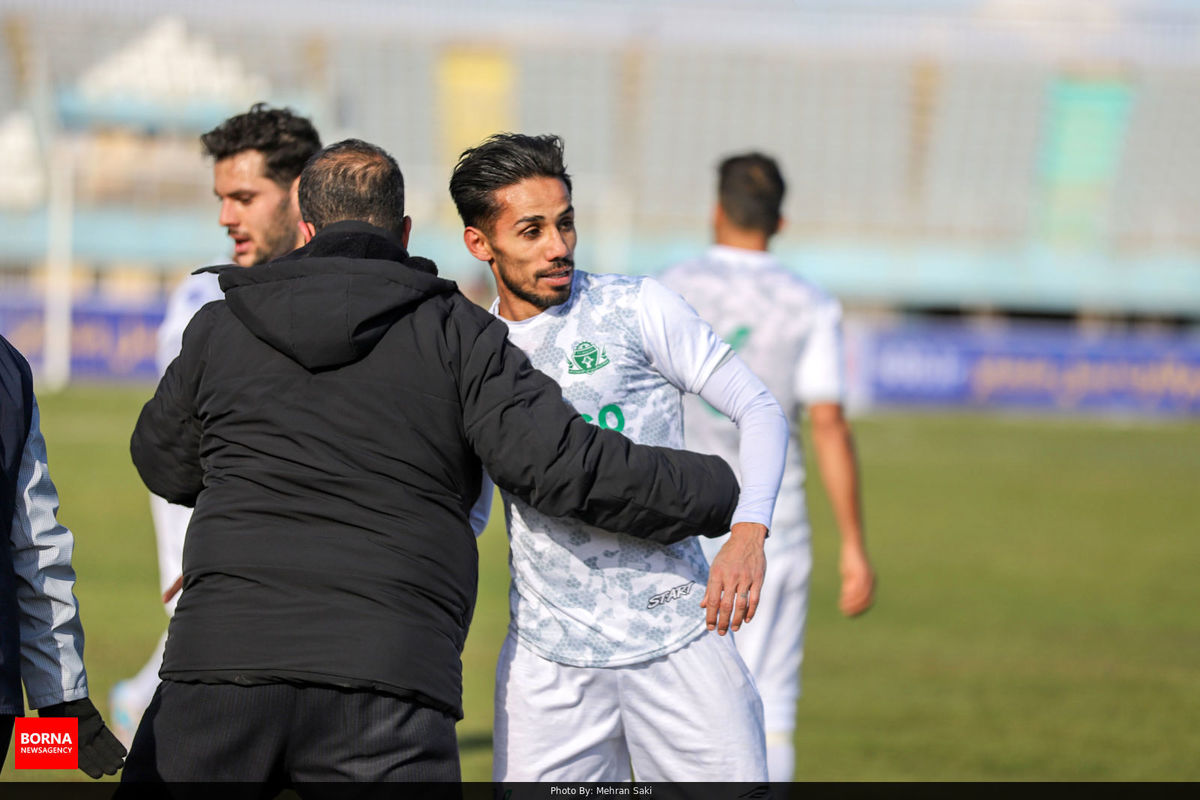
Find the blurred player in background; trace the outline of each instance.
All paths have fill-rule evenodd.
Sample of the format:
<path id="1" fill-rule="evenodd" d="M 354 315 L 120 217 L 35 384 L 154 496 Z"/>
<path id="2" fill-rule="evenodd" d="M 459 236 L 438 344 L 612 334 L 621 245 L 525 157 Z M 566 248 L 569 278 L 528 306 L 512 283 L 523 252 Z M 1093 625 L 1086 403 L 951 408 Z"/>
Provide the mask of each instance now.
<path id="1" fill-rule="evenodd" d="M 780 228 L 785 183 L 776 162 L 768 157 L 755 153 L 727 158 L 719 167 L 718 203 L 714 215 L 715 244 L 702 258 L 673 267 L 661 276 L 663 283 L 679 292 L 735 349 L 767 386 L 797 426 L 804 407 L 808 410 L 820 470 L 841 535 L 840 569 L 842 578 L 840 609 L 848 616 L 860 615 L 872 605 L 875 577 L 866 551 L 859 495 L 858 473 L 851 429 L 843 413 L 844 386 L 840 303 L 786 268 L 767 252 L 770 239 Z M 811 563 L 810 528 L 805 504 L 803 456 L 798 437 L 788 449 L 786 470 L 776 506 L 771 536 L 765 547 L 772 574 L 762 594 L 758 620 L 736 636 L 737 648 L 754 674 L 764 704 L 770 781 L 791 781 L 794 767 L 794 730 Z M 737 469 L 738 432 L 718 413 L 698 402 L 686 408 L 685 436 L 687 448 L 721 455 Z M 712 558 L 720 540 L 708 540 L 704 548 Z"/>
<path id="2" fill-rule="evenodd" d="M 233 244 L 232 262 L 243 267 L 258 265 L 303 245 L 298 226 L 300 219 L 296 188 L 304 165 L 322 146 L 312 122 L 286 109 L 273 109 L 259 103 L 245 113 L 230 118 L 200 137 L 207 155 L 214 159 L 213 190 L 220 202 L 219 225 L 226 227 Z M 180 351 L 183 332 L 196 312 L 208 302 L 224 299 L 215 274 L 206 272 L 187 276 L 172 293 L 158 336 L 156 360 L 160 377 Z M 192 511 L 151 494 L 150 500 L 158 550 L 160 582 L 168 615 L 174 613 L 177 582 L 182 573 L 183 542 Z M 117 683 L 109 696 L 110 712 L 114 731 L 128 748 L 141 717 L 158 684 L 166 632 L 147 662 L 134 677 Z"/>
<path id="3" fill-rule="evenodd" d="M 22 681 L 31 707 L 44 717 L 77 717 L 78 767 L 94 779 L 119 770 L 126 752 L 103 722 L 89 695 L 83 660 L 84 640 L 77 601 L 73 593 L 75 574 L 71 564 L 74 536 L 57 519 L 58 495 L 49 475 L 45 442 L 40 429 L 40 417 L 28 362 L 7 340 L 0 336 L 0 766 L 5 759 L 16 716 L 23 716 Z"/>
<path id="4" fill-rule="evenodd" d="M 738 423 L 741 433 L 742 493 L 728 541 L 708 568 L 695 538 L 665 546 L 540 513 L 512 494 L 503 491 L 511 551 L 510 628 L 497 665 L 493 777 L 500 781 L 623 781 L 631 776 L 650 781 L 766 780 L 761 704 L 753 683 L 726 630 L 753 616 L 763 575 L 762 549 L 781 475 L 787 436 L 787 421 L 766 388 L 680 297 L 650 278 L 591 274 L 574 269 L 576 234 L 570 182 L 559 137 L 499 134 L 461 155 L 449 187 L 465 226 L 464 241 L 471 254 L 491 267 L 499 296 L 490 309 L 509 326 L 509 339 L 562 386 L 564 398 L 589 421 L 643 443 L 682 448 L 681 394 L 694 391 Z"/>

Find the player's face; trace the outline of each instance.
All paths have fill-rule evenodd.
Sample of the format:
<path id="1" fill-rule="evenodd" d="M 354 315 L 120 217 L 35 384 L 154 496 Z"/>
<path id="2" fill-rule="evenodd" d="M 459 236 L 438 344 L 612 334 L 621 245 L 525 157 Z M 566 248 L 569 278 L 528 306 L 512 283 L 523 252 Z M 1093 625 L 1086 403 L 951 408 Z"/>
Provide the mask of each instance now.
<path id="1" fill-rule="evenodd" d="M 540 177 L 527 179 L 494 193 L 501 211 L 486 234 L 481 233 L 497 283 L 501 315 L 512 320 L 526 319 L 569 299 L 574 265 L 573 255 L 577 239 L 570 194 L 564 182 L 557 178 Z"/>
<path id="2" fill-rule="evenodd" d="M 245 150 L 214 163 L 214 193 L 221 202 L 219 224 L 225 227 L 234 243 L 233 262 L 244 267 L 259 264 L 290 252 L 300 244 L 298 230 L 299 214 L 298 205 L 290 188 L 281 186 L 265 175 L 265 156 L 259 150 Z"/>

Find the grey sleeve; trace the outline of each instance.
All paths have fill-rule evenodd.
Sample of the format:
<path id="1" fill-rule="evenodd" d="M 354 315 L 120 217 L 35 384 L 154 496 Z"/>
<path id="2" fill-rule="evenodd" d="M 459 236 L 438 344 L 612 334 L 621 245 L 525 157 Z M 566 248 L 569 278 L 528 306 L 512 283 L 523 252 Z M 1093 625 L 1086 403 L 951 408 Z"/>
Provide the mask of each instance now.
<path id="1" fill-rule="evenodd" d="M 72 533 L 57 520 L 58 494 L 49 474 L 45 442 L 41 432 L 39 410 L 34 399 L 31 425 L 20 464 L 11 537 L 20 619 L 22 675 L 31 708 L 37 708 L 88 697 L 88 690 L 83 660 L 84 639 L 77 601 L 73 593 L 75 575 L 71 562 L 74 540 Z"/>
<path id="2" fill-rule="evenodd" d="M 770 527 L 774 506 L 783 474 L 789 437 L 789 426 L 781 407 L 762 382 L 737 355 L 730 353 L 729 357 L 713 372 L 699 393 L 704 400 L 731 419 L 739 427 L 740 437 L 739 458 L 742 492 L 738 507 L 734 513 L 733 522 L 755 522 Z"/>

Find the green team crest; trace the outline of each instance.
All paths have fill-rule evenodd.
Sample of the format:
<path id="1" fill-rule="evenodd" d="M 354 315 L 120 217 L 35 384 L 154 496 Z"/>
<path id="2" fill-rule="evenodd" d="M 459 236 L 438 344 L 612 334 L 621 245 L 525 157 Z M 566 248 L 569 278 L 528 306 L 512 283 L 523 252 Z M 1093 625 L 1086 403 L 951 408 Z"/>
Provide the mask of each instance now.
<path id="1" fill-rule="evenodd" d="M 610 363 L 604 349 L 599 349 L 589 341 L 581 341 L 575 345 L 572 356 L 568 359 L 568 373 L 573 374 L 591 374 Z"/>

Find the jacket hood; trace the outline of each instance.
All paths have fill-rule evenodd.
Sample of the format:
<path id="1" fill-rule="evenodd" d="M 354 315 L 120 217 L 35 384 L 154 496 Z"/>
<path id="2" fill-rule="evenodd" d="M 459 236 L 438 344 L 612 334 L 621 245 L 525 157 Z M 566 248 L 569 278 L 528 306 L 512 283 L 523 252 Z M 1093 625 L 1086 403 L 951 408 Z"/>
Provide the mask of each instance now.
<path id="1" fill-rule="evenodd" d="M 381 229 L 365 223 L 348 221 L 328 225 L 304 247 L 264 264 L 246 268 L 232 266 L 205 268 L 216 273 L 230 310 L 257 337 L 309 370 L 333 368 L 360 360 L 381 340 L 393 323 L 428 298 L 457 291 L 456 283 L 439 278 L 434 263 L 424 258 L 410 257 L 398 239 Z"/>

